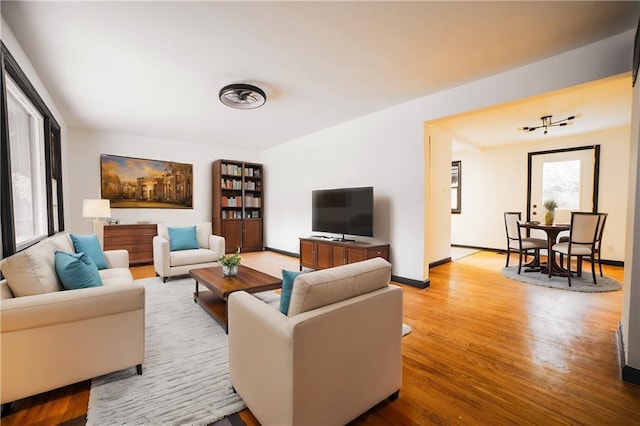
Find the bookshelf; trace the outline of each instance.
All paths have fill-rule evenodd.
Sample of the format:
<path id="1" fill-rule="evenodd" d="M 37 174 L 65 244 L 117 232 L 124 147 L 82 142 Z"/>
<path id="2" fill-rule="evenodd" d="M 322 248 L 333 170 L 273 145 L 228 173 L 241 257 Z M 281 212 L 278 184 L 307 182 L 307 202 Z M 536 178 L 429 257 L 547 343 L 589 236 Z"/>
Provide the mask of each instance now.
<path id="1" fill-rule="evenodd" d="M 212 219 L 213 233 L 225 237 L 226 253 L 233 253 L 239 246 L 242 252 L 257 251 L 263 250 L 263 168 L 261 164 L 230 160 L 219 159 L 213 163 L 213 180 Z"/>

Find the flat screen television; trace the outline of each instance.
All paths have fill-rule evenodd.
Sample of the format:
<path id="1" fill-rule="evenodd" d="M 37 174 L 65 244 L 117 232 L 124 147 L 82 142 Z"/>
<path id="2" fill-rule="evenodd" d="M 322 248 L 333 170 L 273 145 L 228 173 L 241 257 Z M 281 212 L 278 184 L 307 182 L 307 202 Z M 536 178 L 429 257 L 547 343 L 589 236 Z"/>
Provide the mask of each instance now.
<path id="1" fill-rule="evenodd" d="M 344 235 L 373 237 L 373 187 L 359 187 L 355 188 L 312 190 L 312 231 L 342 234 L 341 240 L 345 240 Z"/>

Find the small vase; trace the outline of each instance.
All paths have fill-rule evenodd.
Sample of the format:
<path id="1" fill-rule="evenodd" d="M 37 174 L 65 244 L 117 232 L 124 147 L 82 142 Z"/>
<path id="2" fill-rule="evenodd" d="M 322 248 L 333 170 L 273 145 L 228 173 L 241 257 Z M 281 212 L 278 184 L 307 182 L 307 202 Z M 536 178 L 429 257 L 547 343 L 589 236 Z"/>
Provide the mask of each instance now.
<path id="1" fill-rule="evenodd" d="M 238 271 L 238 265 L 233 265 L 227 266 L 223 265 L 222 267 L 224 276 L 236 276 Z"/>
<path id="2" fill-rule="evenodd" d="M 552 225 L 554 221 L 555 213 L 555 211 L 549 210 L 548 210 L 545 215 L 544 219 L 545 221 L 545 225 Z"/>

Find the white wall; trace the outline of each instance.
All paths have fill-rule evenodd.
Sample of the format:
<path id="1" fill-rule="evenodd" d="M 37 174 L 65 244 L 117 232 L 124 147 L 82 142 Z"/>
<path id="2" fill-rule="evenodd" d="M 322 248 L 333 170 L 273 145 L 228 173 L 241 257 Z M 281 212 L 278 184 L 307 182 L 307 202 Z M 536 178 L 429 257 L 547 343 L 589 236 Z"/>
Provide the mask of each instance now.
<path id="1" fill-rule="evenodd" d="M 631 135 L 630 149 L 626 152 L 629 157 L 629 172 L 628 205 L 626 223 L 627 234 L 626 239 L 626 249 L 623 292 L 623 303 L 621 324 L 625 352 L 626 364 L 640 371 L 640 248 L 638 242 L 640 238 L 640 197 L 638 193 L 640 187 L 640 81 L 636 81 L 633 91 Z"/>
<path id="2" fill-rule="evenodd" d="M 424 159 L 425 136 L 423 122 L 532 96 L 620 74 L 630 70 L 634 31 L 627 32 L 551 58 L 396 106 L 261 152 L 261 160 L 267 167 L 266 182 L 268 194 L 266 198 L 265 241 L 267 246 L 295 253 L 299 252 L 298 237 L 311 234 L 310 193 L 314 188 L 353 186 L 363 184 L 373 185 L 383 204 L 375 219 L 376 236 L 390 241 L 394 275 L 417 280 L 428 279 L 428 264 L 427 251 L 432 237 L 429 224 L 425 225 L 425 179 L 430 173 Z M 448 245 L 450 241 L 438 241 L 437 245 Z M 449 203 L 441 209 L 451 209 Z"/>
<path id="3" fill-rule="evenodd" d="M 446 243 L 451 240 L 451 226 L 452 216 L 457 216 L 451 214 L 451 177 L 452 145 L 451 140 L 441 130 L 425 124 L 425 132 L 427 136 L 428 153 L 427 158 L 429 174 L 425 176 L 426 209 L 428 209 L 427 234 L 428 234 L 426 256 L 428 264 L 450 258 L 450 244 Z"/>
<path id="4" fill-rule="evenodd" d="M 193 164 L 193 209 L 136 209 L 124 208 L 112 209 L 112 217 L 119 219 L 121 223 L 135 223 L 139 221 L 159 222 L 164 221 L 211 221 L 212 183 L 212 162 L 221 158 L 257 162 L 259 153 L 222 146 L 214 147 L 171 140 L 156 139 L 109 133 L 70 129 L 68 142 L 70 167 L 65 192 L 69 197 L 69 203 L 64 208 L 70 218 L 66 229 L 72 232 L 85 233 L 92 231 L 92 219 L 82 217 L 82 200 L 86 198 L 100 198 L 100 154 L 107 154 Z"/>
<path id="5" fill-rule="evenodd" d="M 600 144 L 600 181 L 598 211 L 609 213 L 603 239 L 603 259 L 624 261 L 625 249 L 624 245 L 628 178 L 628 158 L 630 130 L 628 126 L 614 129 L 582 135 L 565 137 L 498 147 L 479 151 L 457 151 L 453 153 L 453 160 L 462 160 L 462 187 L 463 207 L 461 215 L 452 215 L 451 242 L 455 244 L 500 249 L 504 249 L 506 243 L 503 214 L 506 211 L 521 211 L 524 219 L 526 215 L 527 191 L 527 154 L 531 152 Z"/>
<path id="6" fill-rule="evenodd" d="M 381 114 L 389 120 L 379 120 L 379 114 L 374 114 L 261 152 L 261 160 L 265 165 L 265 246 L 299 254 L 299 237 L 308 237 L 311 233 L 311 190 L 316 189 L 363 186 L 374 186 L 374 240 L 391 241 L 391 259 L 394 266 L 393 274 L 420 280 L 423 275 L 423 235 L 424 201 L 423 190 L 424 162 L 422 152 L 422 122 L 416 114 L 401 107 Z M 410 124 L 406 123 L 406 116 L 414 116 Z"/>

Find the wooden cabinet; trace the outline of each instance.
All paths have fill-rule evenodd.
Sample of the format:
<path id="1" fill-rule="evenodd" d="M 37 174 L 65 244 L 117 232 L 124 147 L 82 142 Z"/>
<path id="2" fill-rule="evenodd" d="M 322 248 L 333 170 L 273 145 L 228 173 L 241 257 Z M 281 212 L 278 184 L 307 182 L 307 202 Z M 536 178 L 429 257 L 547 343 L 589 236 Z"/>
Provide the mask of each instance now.
<path id="1" fill-rule="evenodd" d="M 263 168 L 261 164 L 227 160 L 218 160 L 213 163 L 213 180 L 212 219 L 213 233 L 225 237 L 226 253 L 233 253 L 239 246 L 242 252 L 263 250 Z"/>
<path id="2" fill-rule="evenodd" d="M 153 256 L 152 243 L 153 237 L 157 235 L 157 229 L 156 224 L 124 224 L 120 225 L 104 225 L 104 250 L 126 249 L 129 253 L 129 261 L 130 265 L 137 265 L 153 263 Z"/>
<path id="3" fill-rule="evenodd" d="M 374 244 L 365 242 L 353 241 L 349 242 L 333 241 L 315 238 L 300 238 L 300 270 L 304 267 L 315 269 L 324 269 L 328 268 L 356 262 L 377 257 L 382 257 L 389 262 L 389 256 L 390 248 L 389 244 Z"/>

